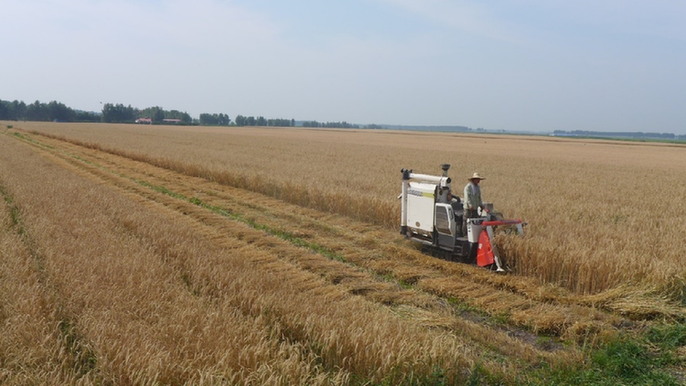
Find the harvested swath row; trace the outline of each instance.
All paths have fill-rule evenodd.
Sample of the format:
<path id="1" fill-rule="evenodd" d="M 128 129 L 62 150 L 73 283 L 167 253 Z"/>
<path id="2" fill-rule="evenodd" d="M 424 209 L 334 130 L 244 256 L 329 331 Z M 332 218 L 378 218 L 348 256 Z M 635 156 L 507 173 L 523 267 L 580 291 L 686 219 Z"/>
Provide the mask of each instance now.
<path id="1" fill-rule="evenodd" d="M 531 315 L 527 313 L 531 306 L 531 302 L 520 299 L 518 303 L 511 301 L 509 291 L 505 293 L 505 296 L 493 292 L 492 288 L 477 285 L 472 281 L 457 284 L 451 279 L 446 279 L 448 289 L 454 292 L 447 292 L 445 284 L 441 285 L 439 280 L 441 291 L 435 291 L 436 286 L 431 290 L 446 296 L 470 302 L 485 300 L 481 308 L 487 309 L 494 305 L 491 303 L 501 300 L 500 307 L 507 307 L 503 313 L 491 313 L 501 318 L 504 312 L 508 312 L 518 306 L 522 307 L 522 313 L 526 318 L 523 324 L 530 323 L 533 327 L 541 330 L 545 330 L 545 326 L 541 327 L 542 323 L 534 324 L 531 323 Z M 484 333 L 481 327 L 476 328 L 458 317 L 456 329 L 470 335 L 474 339 L 483 343 L 491 347 L 500 347 L 500 350 L 504 350 L 511 355 L 517 353 L 517 357 L 521 357 L 533 362 L 537 361 L 537 353 L 529 348 L 520 344 L 513 344 L 512 339 L 503 334 L 495 334 L 492 332 Z M 429 264 L 440 264 L 439 262 L 426 257 L 422 255 L 415 256 L 429 261 L 417 261 L 416 258 L 411 258 L 409 265 L 399 266 L 396 269 L 389 271 L 388 263 L 384 263 L 384 256 L 379 255 L 381 264 L 386 264 L 386 267 L 382 267 L 380 272 L 395 272 L 396 275 L 405 275 L 410 274 L 417 278 L 418 266 Z M 567 320 L 568 312 L 561 317 L 557 314 L 550 316 L 550 307 L 542 306 L 548 309 L 548 313 L 543 315 L 550 324 L 555 328 L 564 327 L 566 322 L 570 320 L 574 321 L 573 316 Z M 380 293 L 377 284 L 376 288 L 369 286 L 361 288 L 367 297 L 379 299 L 385 296 L 388 301 L 387 294 Z M 351 251 L 349 250 L 342 255 L 348 259 L 356 254 L 358 255 L 362 252 L 362 257 L 370 255 L 366 250 L 369 243 L 363 240 L 360 244 L 364 248 Z M 257 202 L 266 202 L 265 208 L 257 208 L 256 215 L 260 215 L 261 211 L 269 211 L 271 207 L 282 207 L 280 203 L 266 199 L 262 197 Z M 519 337 L 523 337 L 530 343 L 536 343 L 536 337 L 527 337 L 528 333 L 506 330 L 508 333 Z M 335 234 L 331 235 L 331 228 L 325 227 L 327 229 L 324 233 L 329 237 L 333 236 L 332 241 L 334 245 L 340 243 L 341 239 L 340 235 Z M 254 200 L 256 196 L 254 193 L 239 192 L 235 192 L 229 196 L 249 195 L 243 202 Z M 203 186 L 203 181 L 194 181 L 193 186 L 196 190 L 196 194 L 198 188 L 206 189 L 207 187 Z M 577 323 L 574 330 L 582 334 L 586 333 L 586 327 L 581 326 Z M 400 250 L 392 250 L 385 256 L 392 256 L 403 252 Z M 479 292 L 484 294 L 481 298 L 477 297 L 475 299 L 470 296 Z M 346 243 L 350 246 L 356 246 L 360 240 L 353 240 L 353 243 Z M 353 288 L 353 293 L 359 293 L 360 284 L 357 284 L 357 288 Z M 319 221 L 314 223 L 306 224 L 306 228 L 319 223 L 326 218 Z M 341 224 L 341 230 L 349 227 L 352 225 L 348 224 Z M 484 322 L 482 317 L 473 318 L 478 322 Z M 341 277 L 341 273 L 334 270 L 332 274 Z M 299 209 L 295 208 L 286 208 L 286 211 L 290 212 Z M 464 276 L 466 272 L 461 272 L 459 276 Z M 370 262 L 363 259 L 362 264 Z M 158 171 L 162 175 L 166 174 L 162 171 Z M 148 175 L 155 174 L 159 174 L 147 172 Z M 289 226 L 294 225 L 289 220 Z M 254 204 L 247 204 L 247 206 L 254 206 Z M 480 274 L 485 272 L 477 270 Z M 357 224 L 356 227 L 360 228 L 360 224 Z M 266 217 L 274 217 L 272 214 Z M 353 234 L 356 234 L 356 230 L 353 230 Z M 487 275 L 493 275 L 490 273 L 484 273 Z M 598 329 L 595 325 L 595 322 L 593 328 Z M 464 280 L 458 279 L 460 283 Z M 467 291 L 460 290 L 466 288 Z M 378 254 L 378 251 L 373 253 Z M 117 164 L 121 162 L 120 159 Z"/>
<path id="2" fill-rule="evenodd" d="M 332 275 L 342 279 L 332 279 L 345 286 L 341 281 L 349 281 L 350 292 L 360 294 L 377 301 L 399 305 L 398 310 L 405 318 L 411 315 L 419 317 L 422 325 L 439 325 L 469 336 L 485 344 L 492 350 L 501 351 L 507 355 L 534 363 L 547 356 L 551 359 L 549 355 L 544 355 L 501 332 L 458 318 L 454 318 L 444 302 L 437 302 L 437 299 L 412 291 L 402 290 L 399 286 L 372 280 L 360 280 L 360 271 L 337 262 L 332 262 L 314 254 L 303 254 L 302 250 L 284 245 L 283 241 L 266 239 L 263 232 L 253 232 L 247 235 L 245 229 L 240 229 L 238 233 L 234 230 L 224 227 L 218 217 L 198 208 L 194 205 L 184 205 L 176 200 L 168 200 L 165 204 L 184 213 L 201 218 L 203 222 L 208 223 L 219 230 L 215 240 L 226 239 L 227 234 L 267 248 L 276 249 L 280 257 L 296 262 L 299 266 L 313 264 L 317 266 L 316 272 L 325 276 Z M 119 180 L 130 189 L 135 188 L 141 189 L 140 183 L 134 183 L 132 178 Z M 72 155 L 66 156 L 67 160 L 84 166 L 83 160 L 85 155 L 81 154 L 76 158 Z M 154 197 L 155 192 L 144 188 L 141 194 L 154 195 L 149 198 L 162 202 L 164 197 Z M 413 308 L 417 304 L 422 307 L 430 306 L 433 312 L 426 312 Z M 94 172 L 98 172 L 100 168 L 91 161 L 84 164 L 91 166 Z M 513 369 L 507 368 L 500 373 L 511 373 Z M 146 175 L 158 174 L 147 170 Z M 52 145 L 48 147 L 43 145 L 42 148 L 55 149 Z M 167 255 L 167 248 L 162 248 L 164 254 Z M 158 171 L 163 175 L 166 171 Z M 332 276 L 327 277 L 330 281 Z M 536 339 L 531 337 L 532 342 Z"/>
<path id="3" fill-rule="evenodd" d="M 89 371 L 88 352 L 74 330 L 61 318 L 62 310 L 54 300 L 54 293 L 47 282 L 45 270 L 41 258 L 24 226 L 24 221 L 13 197 L 4 185 L 3 174 L 7 153 L 0 154 L 0 384 L 70 384 L 91 379 L 85 374 Z"/>
<path id="4" fill-rule="evenodd" d="M 421 315 L 427 317 L 424 324 L 443 324 L 484 344 L 512 356 L 521 358 L 534 363 L 538 361 L 541 354 L 520 342 L 516 342 L 505 334 L 501 332 L 499 333 L 459 318 L 446 315 L 445 302 L 437 304 L 435 299 L 419 294 L 415 291 L 402 291 L 397 288 L 384 291 L 383 287 L 389 288 L 387 282 L 384 286 L 369 280 L 360 282 L 360 274 L 353 271 L 348 267 L 339 263 L 322 261 L 313 255 L 303 255 L 295 252 L 291 258 L 284 251 L 284 246 L 278 246 L 282 256 L 322 275 L 345 286 L 347 281 L 351 281 L 348 287 L 352 293 L 359 293 L 377 301 L 399 305 L 407 304 L 432 310 L 435 314 L 421 313 Z M 270 218 L 277 219 L 272 213 L 264 213 L 265 211 L 269 212 L 270 208 L 283 207 L 284 205 L 275 201 L 261 197 L 255 201 L 267 203 L 263 208 L 246 202 L 252 199 L 254 203 L 257 196 L 253 193 L 248 193 L 228 188 L 230 195 L 216 191 L 206 197 L 198 190 L 214 189 L 218 186 L 212 186 L 201 180 L 195 180 L 191 185 L 197 194 L 202 195 L 204 200 L 219 193 L 227 197 L 234 197 L 229 201 L 236 201 L 236 197 L 247 194 L 246 201 L 237 200 L 243 203 L 241 210 L 245 211 L 246 207 L 255 207 L 256 211 L 250 215 L 266 217 L 259 220 Z M 208 217 L 206 211 L 198 211 L 188 207 L 183 208 L 183 204 L 171 201 L 168 205 L 177 205 L 176 209 L 195 216 L 201 216 L 205 222 L 213 221 L 212 216 Z M 345 233 L 344 228 L 350 227 L 350 223 L 344 223 L 335 229 L 324 225 L 325 233 L 334 233 L 331 242 L 340 241 L 341 232 Z M 351 250 L 346 247 L 340 248 L 347 260 L 351 255 L 363 253 L 370 244 L 369 237 L 374 235 L 364 235 L 368 240 L 361 242 L 363 249 Z M 162 170 L 156 172 L 146 169 L 145 174 L 151 178 L 154 174 L 168 183 L 179 178 Z M 322 220 L 328 220 L 330 216 L 325 219 L 320 217 L 319 222 L 305 219 L 294 222 L 305 228 L 305 232 L 311 232 L 311 228 L 317 228 Z M 248 237 L 244 233 L 236 236 L 254 242 L 264 239 L 263 235 L 258 232 Z M 284 207 L 285 211 L 289 213 L 300 212 L 312 214 L 313 211 Z M 109 166 L 121 168 L 125 164 L 124 160 L 118 160 Z M 412 261 L 413 267 L 427 264 L 427 262 Z M 290 225 L 294 215 L 289 216 L 284 213 L 279 214 L 288 219 Z M 99 154 L 98 162 L 105 162 L 106 155 Z M 264 241 L 268 243 L 267 247 L 274 248 L 276 241 Z M 396 270 L 401 273 L 403 269 L 410 271 L 408 267 L 401 267 Z M 359 240 L 352 240 L 354 242 L 345 244 L 352 247 Z M 428 263 L 433 264 L 439 262 L 428 258 Z M 222 229 L 221 234 L 230 233 L 230 230 Z M 132 171 L 127 171 L 129 178 L 135 180 L 131 175 Z M 137 168 L 141 168 L 141 163 L 134 162 Z M 87 155 L 84 153 L 79 155 L 80 160 Z M 529 338 L 530 343 L 535 343 L 535 338 Z M 221 224 L 212 224 L 220 230 Z M 407 312 L 407 308 L 403 308 L 401 312 Z M 70 148 L 70 152 L 78 150 Z M 354 228 L 351 234 L 356 234 Z M 417 268 L 412 268 L 416 274 Z M 422 254 L 417 256 L 425 258 Z M 179 187 L 177 182 L 175 189 Z M 355 227 L 361 227 L 358 223 Z M 483 321 L 482 317 L 477 321 Z M 381 231 L 377 229 L 375 233 Z M 343 237 L 344 242 L 347 237 Z M 565 352 L 564 356 L 569 355 Z M 183 189 L 189 189 L 182 186 Z M 129 185 L 133 185 L 130 181 Z"/>
<path id="5" fill-rule="evenodd" d="M 421 318 L 422 324 L 447 326 L 451 329 L 461 334 L 465 334 L 491 348 L 517 358 L 525 359 L 529 362 L 534 363 L 538 362 L 541 356 L 545 357 L 550 355 L 543 355 L 538 351 L 527 345 L 517 341 L 501 331 L 495 331 L 483 326 L 450 315 L 450 310 L 445 307 L 446 303 L 430 299 L 425 294 L 417 296 L 416 290 L 413 297 L 392 295 L 389 299 L 390 290 L 381 297 L 377 295 L 377 290 L 381 287 L 392 287 L 399 293 L 409 294 L 411 291 L 401 291 L 397 285 L 390 286 L 387 282 L 380 286 L 378 282 L 368 281 L 368 283 L 350 283 L 351 292 L 360 294 L 376 300 L 383 297 L 383 302 L 393 299 L 394 304 L 399 305 L 398 311 L 404 315 L 415 315 Z M 217 216 L 208 216 L 207 211 L 198 211 L 192 206 L 183 208 L 183 203 L 171 200 L 168 204 L 178 210 L 194 216 L 202 215 L 202 221 L 207 223 L 216 222 Z M 295 250 L 290 255 L 296 257 L 289 257 L 285 252 L 279 252 L 280 256 L 292 260 L 304 261 L 309 260 L 314 261 L 318 258 L 314 255 L 303 255 L 301 251 Z M 249 240 L 264 240 L 269 248 L 273 248 L 275 240 L 264 239 L 264 234 L 258 232 L 249 238 L 241 233 L 237 237 Z M 65 158 L 82 166 L 90 165 L 96 173 L 100 169 L 92 162 L 83 164 L 83 155 L 78 156 L 78 162 L 72 154 Z M 430 305 L 434 312 L 424 312 L 420 310 L 404 307 L 403 303 L 416 304 L 418 299 L 423 307 Z M 328 272 L 340 278 L 342 273 L 346 273 L 346 266 L 333 267 Z M 131 186 L 141 188 L 139 184 L 134 183 L 130 178 L 122 181 Z M 324 260 L 317 263 L 320 268 L 326 265 L 328 261 Z M 535 343 L 536 337 L 527 337 L 529 343 Z M 231 233 L 223 228 L 219 235 Z M 531 335 L 520 331 L 514 333 L 521 335 Z M 148 169 L 145 174 L 153 175 L 158 173 L 153 173 Z M 142 191 L 151 194 L 150 188 Z M 275 200 L 266 199 L 271 205 Z M 162 203 L 160 198 L 150 197 Z M 163 175 L 166 171 L 158 171 Z M 212 226 L 220 227 L 219 223 Z M 166 193 L 173 195 L 178 195 L 170 192 Z M 507 374 L 512 372 L 506 369 Z M 478 319 L 483 322 L 483 317 Z M 196 181 L 197 184 L 203 181 Z M 559 356 L 560 352 L 554 355 Z M 266 198 L 262 197 L 258 201 Z M 279 251 L 283 250 L 279 246 Z M 316 271 L 321 274 L 321 270 Z M 569 354 L 564 354 L 565 358 Z M 178 176 L 172 178 L 178 179 Z M 402 298 L 406 299 L 401 302 Z M 54 148 L 51 144 L 50 148 Z"/>
<path id="6" fill-rule="evenodd" d="M 291 261 L 303 266 L 315 264 L 319 266 L 318 271 L 326 273 L 322 276 L 334 275 L 328 278 L 333 282 L 349 287 L 350 292 L 370 294 L 379 302 L 393 304 L 411 302 L 420 305 L 435 302 L 434 298 L 427 295 L 418 295 L 416 291 L 404 290 L 396 284 L 373 278 L 368 273 L 353 266 L 323 258 L 315 254 L 302 255 L 301 250 L 297 249 L 298 258 Z M 181 197 L 181 193 L 177 192 L 139 180 L 145 178 L 157 180 L 166 174 L 174 174 L 162 169 L 155 171 L 147 170 L 142 173 L 121 168 L 119 164 L 111 164 L 107 167 L 120 169 L 114 174 L 89 160 L 85 166 L 82 162 L 87 154 L 83 153 L 77 157 L 73 155 L 65 159 L 81 167 L 91 167 L 91 172 L 97 174 L 103 178 L 109 178 L 114 183 L 131 190 L 135 190 L 151 199 L 158 201 L 165 198 L 154 191 L 162 191 L 171 196 L 177 198 Z M 220 218 L 204 210 L 198 210 L 197 205 L 191 205 L 173 200 L 167 200 L 165 204 L 184 214 L 192 214 L 206 223 L 212 222 L 214 226 L 221 227 L 223 222 Z M 288 243 L 270 238 L 264 238 L 264 233 L 259 231 L 254 233 L 249 237 L 242 233 L 235 236 L 240 239 L 246 239 L 251 243 L 258 241 L 265 243 L 265 247 L 275 247 L 278 243 L 280 247 L 293 247 Z M 91 153 L 91 159 L 101 163 L 109 161 L 102 158 L 94 157 Z M 205 181 L 201 180 L 191 181 L 187 185 L 194 186 Z M 220 232 L 216 238 L 222 239 L 224 234 Z M 185 201 L 199 200 L 195 197 L 191 200 L 185 199 Z M 251 219 L 245 219 L 244 222 L 251 222 Z M 122 175 L 124 169 L 128 174 Z M 144 164 L 136 163 L 139 167 Z M 122 158 L 119 162 L 126 161 Z"/>
<path id="7" fill-rule="evenodd" d="M 136 383 L 212 382 L 230 380 L 252 383 L 338 383 L 355 376 L 363 379 L 400 381 L 407 376 L 429 375 L 437 369 L 444 369 L 449 379 L 462 376 L 474 357 L 453 335 L 424 329 L 358 297 L 349 295 L 314 275 L 300 271 L 258 246 L 235 240 L 226 243 L 226 249 L 208 242 L 204 234 L 197 232 L 197 222 L 148 201 L 142 206 L 135 198 L 114 194 L 110 187 L 86 181 L 65 170 L 66 165 L 54 159 L 46 162 L 25 149 L 3 142 L 3 148 L 14 152 L 4 178 L 8 185 L 22 189 L 17 204 L 26 220 L 27 227 L 43 250 L 47 274 L 75 326 L 89 343 L 93 353 L 94 372 L 100 380 L 119 384 Z M 146 241 L 151 239 L 158 243 L 150 247 Z"/>
<path id="8" fill-rule="evenodd" d="M 203 185 L 198 181 L 195 193 L 204 202 L 209 202 L 274 229 L 284 230 L 308 240 L 314 240 L 327 250 L 334 252 L 346 261 L 370 270 L 377 275 L 389 277 L 405 286 L 411 285 L 415 288 L 477 308 L 519 326 L 526 326 L 534 331 L 562 335 L 573 325 L 575 331 L 591 321 L 595 330 L 600 323 L 607 329 L 612 329 L 614 325 L 625 323 L 621 318 L 585 306 L 562 304 L 572 302 L 558 288 L 538 286 L 534 281 L 519 277 L 497 275 L 482 269 L 438 260 L 419 253 L 398 237 L 385 230 L 332 215 L 325 216 L 310 210 L 294 207 L 262 197 L 257 200 L 261 205 L 256 207 L 249 198 L 255 194 L 214 188 L 209 184 Z"/>
<path id="9" fill-rule="evenodd" d="M 678 167 L 686 162 L 683 146 L 552 138 L 434 133 L 399 133 L 363 130 L 313 130 L 290 128 L 231 128 L 33 123 L 26 122 L 22 126 L 61 136 L 181 172 L 256 191 L 300 205 L 353 217 L 397 227 L 399 204 L 394 198 L 398 191 L 398 168 L 402 166 L 431 173 L 445 161 L 454 164 L 451 175 L 458 183 L 468 171 L 479 170 L 489 175 L 486 195 L 510 216 L 523 218 L 531 222 L 523 248 L 508 248 L 508 260 L 514 272 L 563 287 L 574 293 L 594 295 L 613 288 L 630 289 L 625 299 L 616 298 L 620 291 L 612 291 L 614 299 L 600 304 L 640 318 L 651 316 L 649 307 L 654 299 L 667 296 L 679 306 L 684 294 L 684 253 L 681 230 L 686 226 L 686 207 L 680 198 L 686 194 L 686 170 Z M 632 309 L 641 290 L 645 294 L 639 310 Z M 645 184 L 659 175 L 660 184 Z M 594 181 L 595 189 L 588 189 L 588 181 Z M 663 197 L 659 200 L 647 200 L 643 197 Z M 490 156 L 481 156 L 486 148 Z M 586 203 L 600 203 L 598 207 Z"/>
<path id="10" fill-rule="evenodd" d="M 9 208 L 4 201 L 0 201 L 0 384 L 32 384 L 47 383 L 48 379 L 62 382 L 73 382 L 76 378 L 73 373 L 70 377 L 61 367 L 61 359 L 53 355 L 60 352 L 59 334 L 55 321 L 50 318 L 50 309 L 43 306 L 49 304 L 39 282 L 36 269 L 32 266 L 30 254 L 16 232 L 14 232 Z"/>
<path id="11" fill-rule="evenodd" d="M 314 357 L 304 354 L 299 346 L 272 339 L 273 327 L 253 317 L 243 315 L 227 304 L 207 305 L 190 295 L 187 289 L 162 262 L 159 257 L 145 250 L 148 248 L 125 234 L 117 223 L 128 219 L 112 220 L 110 216 L 132 209 L 141 209 L 92 184 L 86 184 L 51 164 L 41 163 L 30 152 L 15 153 L 7 169 L 23 174 L 8 180 L 11 186 L 23 189 L 20 202 L 28 227 L 32 228 L 45 254 L 46 270 L 78 328 L 91 339 L 101 379 L 117 384 L 171 383 L 177 380 L 252 380 L 256 383 L 295 383 L 322 381 L 327 377 L 318 376 Z M 159 219 L 147 225 L 160 226 Z M 40 189 L 39 185 L 47 183 L 48 189 Z M 2 150 L 16 150 L 4 145 Z M 193 240 L 183 240 L 192 246 Z"/>
<path id="12" fill-rule="evenodd" d="M 252 192 L 228 187 L 196 178 L 180 178 L 177 174 L 136 161 L 126 161 L 122 158 L 62 142 L 41 138 L 52 146 L 63 146 L 81 157 L 89 157 L 133 178 L 147 178 L 178 193 L 242 215 L 268 227 L 285 231 L 310 239 L 341 256 L 347 261 L 382 275 L 389 275 L 406 284 L 413 284 L 417 287 L 445 298 L 454 299 L 520 326 L 525 326 L 535 331 L 560 335 L 572 340 L 583 340 L 589 338 L 588 334 L 604 330 L 612 330 L 614 326 L 627 324 L 621 318 L 575 302 L 575 297 L 566 294 L 562 289 L 551 286 L 541 287 L 532 280 L 511 275 L 499 276 L 478 268 L 445 262 L 423 255 L 403 244 L 402 239 L 384 229 L 288 204 Z"/>

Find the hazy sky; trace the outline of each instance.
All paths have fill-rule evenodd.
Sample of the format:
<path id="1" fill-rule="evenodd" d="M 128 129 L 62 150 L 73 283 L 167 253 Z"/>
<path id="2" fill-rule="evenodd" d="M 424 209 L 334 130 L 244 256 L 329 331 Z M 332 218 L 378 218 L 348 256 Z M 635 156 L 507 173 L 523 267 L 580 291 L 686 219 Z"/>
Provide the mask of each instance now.
<path id="1" fill-rule="evenodd" d="M 458 125 L 495 130 L 535 130 L 657 131 L 686 134 L 686 0 L 344 0 L 337 1 L 277 0 L 0 0 L 0 24 L 3 36 L 0 63 L 0 99 L 49 102 L 54 99 L 76 109 L 99 111 L 102 103 L 121 103 L 141 108 L 155 106 L 186 111 L 195 118 L 203 112 L 302 120 L 341 121 L 363 124 Z"/>

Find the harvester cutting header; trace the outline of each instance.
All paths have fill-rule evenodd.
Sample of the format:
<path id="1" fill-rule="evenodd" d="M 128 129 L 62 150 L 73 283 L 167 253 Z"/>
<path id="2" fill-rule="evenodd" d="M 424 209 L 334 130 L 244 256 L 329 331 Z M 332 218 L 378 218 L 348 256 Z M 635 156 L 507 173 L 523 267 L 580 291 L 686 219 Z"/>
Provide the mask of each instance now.
<path id="1" fill-rule="evenodd" d="M 402 200 L 401 209 L 401 233 L 407 238 L 422 244 L 434 255 L 453 261 L 476 263 L 483 267 L 493 267 L 499 272 L 504 271 L 497 247 L 492 242 L 494 235 L 494 228 L 500 226 L 512 226 L 523 236 L 523 221 L 518 219 L 505 219 L 501 213 L 493 211 L 493 203 L 481 203 L 480 208 L 471 208 L 469 203 L 463 202 L 452 194 L 451 179 L 446 175 L 451 165 L 442 164 L 443 176 L 436 176 L 413 173 L 412 170 L 402 169 L 402 194 L 398 197 Z M 475 173 L 470 180 L 477 185 L 476 189 L 478 193 L 478 180 L 484 179 Z M 464 189 L 468 195 L 476 190 L 469 185 Z"/>

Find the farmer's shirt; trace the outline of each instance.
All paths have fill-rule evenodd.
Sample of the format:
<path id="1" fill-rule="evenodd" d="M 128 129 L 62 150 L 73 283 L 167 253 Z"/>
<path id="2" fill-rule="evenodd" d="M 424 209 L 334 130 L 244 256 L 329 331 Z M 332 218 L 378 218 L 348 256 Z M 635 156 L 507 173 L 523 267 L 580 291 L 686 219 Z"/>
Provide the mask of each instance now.
<path id="1" fill-rule="evenodd" d="M 479 186 L 470 181 L 464 188 L 464 209 L 466 210 L 471 209 L 475 210 L 482 205 L 481 192 Z"/>

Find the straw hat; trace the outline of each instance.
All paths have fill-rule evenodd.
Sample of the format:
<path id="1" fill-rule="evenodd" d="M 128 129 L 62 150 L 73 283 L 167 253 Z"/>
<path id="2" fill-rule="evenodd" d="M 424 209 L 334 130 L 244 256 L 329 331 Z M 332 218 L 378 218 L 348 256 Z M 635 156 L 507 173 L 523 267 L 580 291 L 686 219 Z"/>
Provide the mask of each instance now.
<path id="1" fill-rule="evenodd" d="M 468 180 L 478 179 L 480 180 L 484 180 L 485 178 L 481 176 L 480 175 L 478 172 L 475 172 Z"/>

